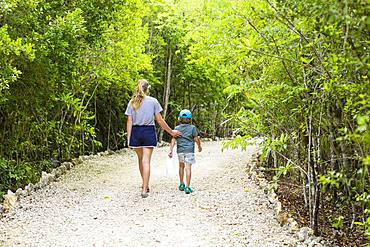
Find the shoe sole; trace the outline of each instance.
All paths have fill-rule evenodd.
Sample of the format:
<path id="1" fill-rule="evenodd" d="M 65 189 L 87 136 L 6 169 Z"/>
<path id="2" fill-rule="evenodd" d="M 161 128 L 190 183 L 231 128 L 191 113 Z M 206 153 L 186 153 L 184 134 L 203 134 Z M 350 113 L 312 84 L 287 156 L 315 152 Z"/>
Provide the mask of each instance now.
<path id="1" fill-rule="evenodd" d="M 189 194 L 193 192 L 192 190 L 188 191 L 183 190 L 185 191 L 185 194 Z"/>

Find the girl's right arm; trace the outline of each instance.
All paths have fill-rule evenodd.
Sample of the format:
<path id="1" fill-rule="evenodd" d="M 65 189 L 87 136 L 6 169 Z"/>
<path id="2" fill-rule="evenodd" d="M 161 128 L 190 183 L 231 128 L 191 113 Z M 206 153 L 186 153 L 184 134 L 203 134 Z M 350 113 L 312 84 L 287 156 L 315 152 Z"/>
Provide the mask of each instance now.
<path id="1" fill-rule="evenodd" d="M 132 125 L 133 123 L 132 116 L 129 115 L 127 119 L 127 144 L 129 147 L 129 143 L 132 130 Z"/>

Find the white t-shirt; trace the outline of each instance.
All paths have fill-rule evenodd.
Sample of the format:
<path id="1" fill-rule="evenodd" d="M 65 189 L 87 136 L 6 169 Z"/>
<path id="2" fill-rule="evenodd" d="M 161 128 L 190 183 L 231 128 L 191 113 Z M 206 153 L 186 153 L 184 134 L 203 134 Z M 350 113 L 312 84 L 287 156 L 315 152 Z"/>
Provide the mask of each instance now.
<path id="1" fill-rule="evenodd" d="M 133 125 L 155 125 L 154 120 L 154 118 L 155 114 L 160 112 L 163 110 L 158 100 L 150 96 L 145 96 L 143 100 L 142 104 L 138 110 L 136 111 L 133 110 L 131 104 L 131 100 L 126 108 L 125 115 L 132 116 L 133 120 Z"/>

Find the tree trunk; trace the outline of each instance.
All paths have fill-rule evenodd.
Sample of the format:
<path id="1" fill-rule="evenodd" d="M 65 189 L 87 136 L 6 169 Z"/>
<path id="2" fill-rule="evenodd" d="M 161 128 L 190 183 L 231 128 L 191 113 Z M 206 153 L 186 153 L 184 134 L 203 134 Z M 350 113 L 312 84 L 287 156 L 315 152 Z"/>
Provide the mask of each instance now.
<path id="1" fill-rule="evenodd" d="M 167 52 L 168 50 L 167 63 L 167 67 L 166 80 L 164 89 L 163 104 L 163 118 L 166 119 L 168 108 L 169 99 L 170 93 L 171 79 L 172 69 L 171 71 L 172 55 L 172 51 L 170 47 L 168 46 Z M 159 138 L 159 142 L 162 142 L 163 136 L 163 129 L 160 130 Z"/>
<path id="2" fill-rule="evenodd" d="M 313 204 L 314 193 L 313 172 L 313 161 L 311 156 L 312 152 L 312 111 L 308 119 L 307 129 L 308 136 L 307 155 L 307 159 L 308 167 L 307 165 L 308 171 L 308 186 L 309 194 L 308 192 L 309 198 L 308 197 L 309 206 L 309 212 L 310 226 L 312 229 L 313 223 L 313 213 L 312 215 L 314 205 Z"/>
<path id="3" fill-rule="evenodd" d="M 316 140 L 313 135 L 312 116 L 312 109 L 308 121 L 308 145 L 307 149 L 308 159 L 307 158 L 308 164 L 308 169 L 309 191 L 309 206 L 310 226 L 313 230 L 316 235 L 318 231 L 318 218 L 319 196 L 319 191 L 317 179 L 317 168 L 316 170 L 317 162 L 317 145 L 315 142 Z"/>
<path id="4" fill-rule="evenodd" d="M 109 93 L 109 115 L 108 124 L 107 139 L 107 150 L 110 150 L 110 137 L 111 121 L 111 114 L 112 110 L 111 103 L 111 90 Z"/>

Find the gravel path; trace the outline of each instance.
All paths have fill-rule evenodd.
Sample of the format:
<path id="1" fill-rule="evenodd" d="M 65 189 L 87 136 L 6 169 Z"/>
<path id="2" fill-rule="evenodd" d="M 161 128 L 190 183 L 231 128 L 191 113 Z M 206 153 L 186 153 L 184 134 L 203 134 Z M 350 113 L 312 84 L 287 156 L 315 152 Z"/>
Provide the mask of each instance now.
<path id="1" fill-rule="evenodd" d="M 192 182 L 195 192 L 189 195 L 177 190 L 178 181 L 177 177 L 165 177 L 165 168 L 167 147 L 155 149 L 153 156 L 150 197 L 143 199 L 139 196 L 141 181 L 133 151 L 123 152 L 108 156 L 97 157 L 87 161 L 71 169 L 57 181 L 21 200 L 11 213 L 6 214 L 0 221 L 0 245 L 7 246 L 254 246 L 297 246 L 297 240 L 282 228 L 275 219 L 267 197 L 252 181 L 246 179 L 245 167 L 253 151 L 252 147 L 246 151 L 228 150 L 221 152 L 220 143 L 210 142 L 204 144 L 203 153 L 197 153 L 197 163 L 194 167 Z"/>

